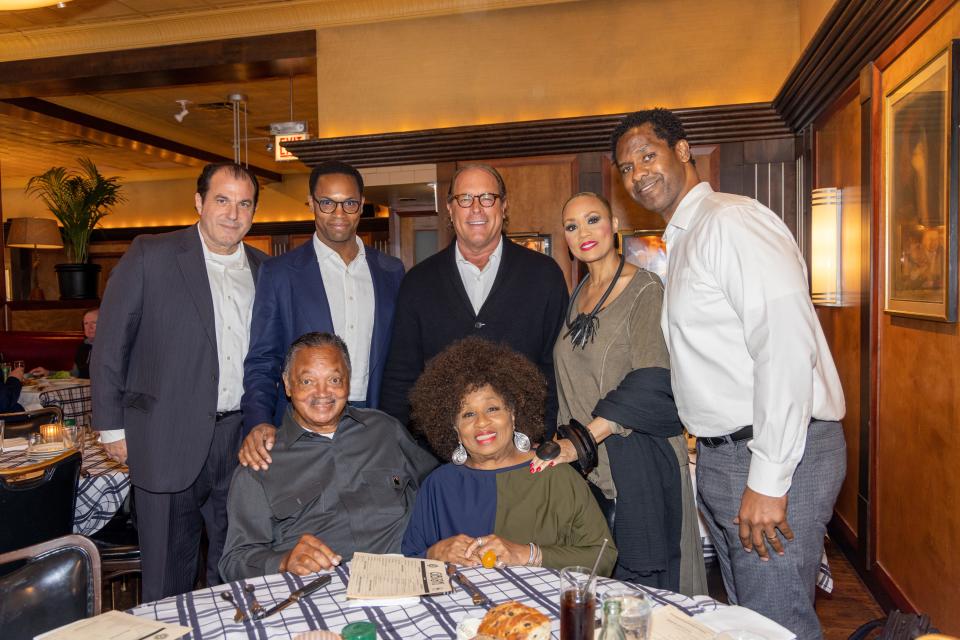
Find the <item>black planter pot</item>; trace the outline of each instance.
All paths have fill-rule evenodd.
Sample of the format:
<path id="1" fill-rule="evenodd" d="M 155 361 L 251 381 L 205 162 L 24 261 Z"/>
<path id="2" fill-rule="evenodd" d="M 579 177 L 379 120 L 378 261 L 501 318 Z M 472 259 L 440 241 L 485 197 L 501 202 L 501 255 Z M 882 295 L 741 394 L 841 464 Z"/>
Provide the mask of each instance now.
<path id="1" fill-rule="evenodd" d="M 98 292 L 99 274 L 101 270 L 101 265 L 88 263 L 55 264 L 55 269 L 57 273 L 61 300 L 90 299 L 98 299 Z"/>

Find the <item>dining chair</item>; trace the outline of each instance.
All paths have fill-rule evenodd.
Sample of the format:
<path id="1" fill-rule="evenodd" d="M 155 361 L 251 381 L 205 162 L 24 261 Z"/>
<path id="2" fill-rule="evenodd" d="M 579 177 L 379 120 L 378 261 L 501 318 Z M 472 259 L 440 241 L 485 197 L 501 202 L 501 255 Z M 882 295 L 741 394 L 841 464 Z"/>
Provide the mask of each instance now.
<path id="1" fill-rule="evenodd" d="M 5 422 L 4 438 L 25 437 L 30 434 L 38 432 L 40 425 L 57 422 L 62 422 L 62 410 L 58 407 L 52 406 L 22 412 L 0 413 L 0 420 Z"/>
<path id="2" fill-rule="evenodd" d="M 39 394 L 40 404 L 45 407 L 50 406 L 58 406 L 62 411 L 64 419 L 74 419 L 78 427 L 91 426 L 92 401 L 91 388 L 88 383 L 87 385 L 79 385 L 45 391 Z"/>
<path id="3" fill-rule="evenodd" d="M 82 458 L 81 452 L 76 449 L 69 449 L 49 460 L 17 468 L 0 468 L 0 512 L 8 525 L 0 528 L 0 554 L 72 533 L 79 476 Z"/>
<path id="4" fill-rule="evenodd" d="M 131 492 L 121 507 L 105 526 L 90 536 L 100 552 L 103 584 L 110 586 L 111 596 L 111 609 L 118 609 L 118 602 L 121 598 L 120 594 L 132 587 L 132 597 L 131 602 L 124 598 L 124 608 L 140 605 L 140 600 L 142 580 L 141 553 L 136 525 L 135 503 Z"/>
<path id="5" fill-rule="evenodd" d="M 100 564 L 98 551 L 91 541 L 81 535 L 69 535 L 6 553 L 0 554 L 0 625 L 6 640 L 30 639 L 40 634 L 81 619 L 97 615 L 101 612 Z"/>

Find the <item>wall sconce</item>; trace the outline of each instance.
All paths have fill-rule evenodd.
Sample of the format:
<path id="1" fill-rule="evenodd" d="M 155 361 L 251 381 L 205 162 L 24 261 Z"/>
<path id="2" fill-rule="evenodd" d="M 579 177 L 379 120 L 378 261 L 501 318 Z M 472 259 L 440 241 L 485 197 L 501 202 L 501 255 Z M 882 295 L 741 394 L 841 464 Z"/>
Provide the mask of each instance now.
<path id="1" fill-rule="evenodd" d="M 842 306 L 842 243 L 841 190 L 837 188 L 822 188 L 812 190 L 811 235 L 811 295 L 814 304 L 825 306 Z"/>

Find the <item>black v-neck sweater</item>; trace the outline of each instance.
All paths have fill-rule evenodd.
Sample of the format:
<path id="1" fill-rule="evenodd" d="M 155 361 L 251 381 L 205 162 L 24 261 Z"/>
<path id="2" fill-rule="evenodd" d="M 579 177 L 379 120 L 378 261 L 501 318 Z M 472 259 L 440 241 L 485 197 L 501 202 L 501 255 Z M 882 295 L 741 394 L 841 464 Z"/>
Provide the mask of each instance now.
<path id="1" fill-rule="evenodd" d="M 409 423 L 409 392 L 427 362 L 454 341 L 472 335 L 505 343 L 534 362 L 548 380 L 548 395 L 545 410 L 545 424 L 550 435 L 555 430 L 557 407 L 556 388 L 552 353 L 568 304 L 568 292 L 565 280 L 557 263 L 549 257 L 518 245 L 505 238 L 501 260 L 493 287 L 478 314 L 474 313 L 456 265 L 454 243 L 416 266 L 407 273 L 401 285 L 396 307 L 390 352 L 384 372 L 379 408 L 405 424 Z"/>

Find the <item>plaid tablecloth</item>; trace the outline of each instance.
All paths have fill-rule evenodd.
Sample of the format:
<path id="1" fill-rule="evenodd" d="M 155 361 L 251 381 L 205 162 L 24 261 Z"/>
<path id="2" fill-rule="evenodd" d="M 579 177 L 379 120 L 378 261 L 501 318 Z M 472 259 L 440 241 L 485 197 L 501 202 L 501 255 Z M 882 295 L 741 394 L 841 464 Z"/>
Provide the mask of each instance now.
<path id="1" fill-rule="evenodd" d="M 305 599 L 264 620 L 233 623 L 234 606 L 220 597 L 221 591 L 231 591 L 236 602 L 247 603 L 244 585 L 253 584 L 258 602 L 267 609 L 315 577 L 300 578 L 290 574 L 277 574 L 201 590 L 142 605 L 129 611 L 135 615 L 190 627 L 194 632 L 184 637 L 194 640 L 286 638 L 302 632 L 317 629 L 327 629 L 338 632 L 350 622 L 371 621 L 378 626 L 378 637 L 382 639 L 422 638 L 427 639 L 448 639 L 456 637 L 456 626 L 465 616 L 482 617 L 485 610 L 473 605 L 470 597 L 461 589 L 439 596 L 421 598 L 418 605 L 401 607 L 351 607 L 345 596 L 350 567 L 340 567 L 335 570 L 331 584 Z M 476 568 L 461 571 L 496 604 L 515 600 L 537 608 L 552 619 L 553 638 L 559 638 L 559 573 L 548 569 L 524 567 L 511 567 L 500 570 Z M 598 597 L 611 590 L 628 588 L 649 593 L 656 607 L 670 602 L 691 616 L 725 606 L 706 596 L 688 597 L 667 591 L 648 589 L 608 579 L 599 579 L 597 590 Z"/>
<path id="2" fill-rule="evenodd" d="M 126 467 L 109 459 L 105 451 L 93 436 L 88 436 L 84 450 L 74 520 L 74 533 L 90 535 L 98 531 L 111 519 L 125 499 L 129 490 L 129 475 Z M 0 453 L 0 467 L 7 468 L 23 466 L 31 464 L 26 455 L 26 450 Z"/>
<path id="3" fill-rule="evenodd" d="M 22 387 L 18 402 L 27 410 L 35 410 L 42 407 L 40 400 L 40 394 L 46 391 L 61 389 L 74 386 L 90 386 L 90 379 L 67 378 L 65 379 L 42 379 L 38 385 Z"/>

